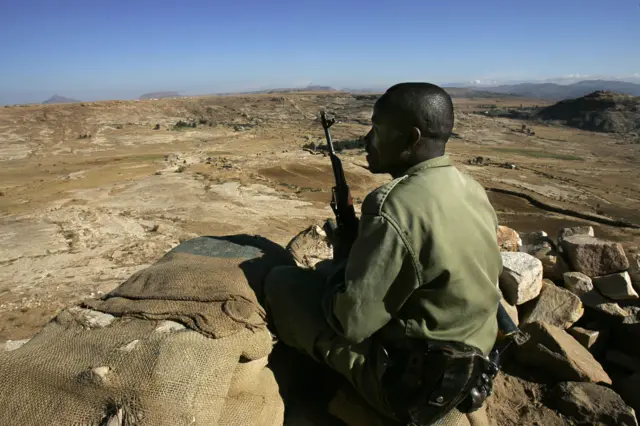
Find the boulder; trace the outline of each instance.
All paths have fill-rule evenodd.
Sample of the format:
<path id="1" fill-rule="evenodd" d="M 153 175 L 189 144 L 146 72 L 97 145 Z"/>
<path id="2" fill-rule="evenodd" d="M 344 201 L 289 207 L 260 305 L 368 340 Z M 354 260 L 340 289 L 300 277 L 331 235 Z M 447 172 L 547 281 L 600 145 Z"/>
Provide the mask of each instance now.
<path id="1" fill-rule="evenodd" d="M 497 239 L 500 250 L 506 252 L 517 252 L 522 244 L 519 234 L 514 230 L 508 227 L 504 226 L 499 226 L 497 233 Z"/>
<path id="2" fill-rule="evenodd" d="M 609 317 L 617 319 L 623 319 L 629 316 L 628 312 L 621 308 L 618 304 L 607 299 L 603 296 L 595 289 L 580 296 L 580 298 L 584 306 L 588 308 L 593 309 Z"/>
<path id="3" fill-rule="evenodd" d="M 628 271 L 634 288 L 637 292 L 640 292 L 640 254 L 634 254 L 629 257 L 630 262 L 630 266 Z"/>
<path id="4" fill-rule="evenodd" d="M 574 227 L 564 228 L 559 231 L 557 237 L 557 241 L 558 251 L 562 253 L 562 241 L 567 237 L 575 235 L 585 235 L 589 236 L 594 237 L 595 235 L 593 227 L 589 226 L 580 226 Z"/>
<path id="5" fill-rule="evenodd" d="M 624 399 L 626 403 L 630 405 L 636 412 L 640 412 L 640 392 L 637 391 L 640 389 L 640 373 L 636 373 L 628 377 L 614 382 L 614 388 L 617 393 Z"/>
<path id="6" fill-rule="evenodd" d="M 629 273 L 627 271 L 619 273 L 594 278 L 593 283 L 600 293 L 609 298 L 615 300 L 626 300 L 637 299 L 639 298 L 638 294 L 634 289 L 632 285 Z"/>
<path id="7" fill-rule="evenodd" d="M 565 416 L 573 417 L 579 424 L 598 425 L 611 425 L 638 426 L 634 409 L 627 405 L 621 397 L 614 391 L 606 387 L 591 383 L 562 382 L 558 384 L 552 391 L 552 396 L 549 400 L 550 404 Z"/>
<path id="8" fill-rule="evenodd" d="M 590 330 L 585 328 L 579 327 L 574 327 L 568 330 L 567 330 L 571 336 L 573 336 L 581 345 L 587 349 L 590 349 L 596 342 L 600 334 L 600 332 L 596 330 Z"/>
<path id="9" fill-rule="evenodd" d="M 542 287 L 542 280 L 543 270 L 541 261 L 526 253 L 502 252 L 503 271 L 500 277 L 500 287 L 505 299 L 509 304 L 516 305 L 520 305 L 533 299 L 538 296 Z"/>
<path id="10" fill-rule="evenodd" d="M 609 344 L 610 347 L 614 347 L 631 355 L 638 357 L 640 357 L 640 323 L 629 324 L 621 323 L 612 327 L 612 338 Z"/>
<path id="11" fill-rule="evenodd" d="M 519 325 L 519 315 L 518 310 L 515 306 L 511 305 L 504 300 L 504 297 L 500 302 L 508 314 L 516 325 Z"/>
<path id="12" fill-rule="evenodd" d="M 537 298 L 522 305 L 519 312 L 522 324 L 538 321 L 553 325 L 562 329 L 566 329 L 570 327 L 581 318 L 584 312 L 583 306 L 578 296 L 567 290 L 559 287 L 549 280 L 543 280 L 542 287 L 540 294 Z"/>
<path id="13" fill-rule="evenodd" d="M 640 360 L 636 357 L 632 356 L 620 351 L 613 349 L 611 349 L 606 351 L 605 357 L 607 361 L 618 365 L 628 370 L 632 373 L 640 372 Z"/>
<path id="14" fill-rule="evenodd" d="M 565 288 L 573 293 L 578 296 L 581 296 L 587 293 L 592 291 L 594 288 L 591 278 L 579 272 L 567 272 L 563 274 L 564 286 Z"/>
<path id="15" fill-rule="evenodd" d="M 576 271 L 581 272 L 590 277 L 595 277 L 602 276 L 624 271 L 630 267 L 629 262 L 621 244 L 614 242 L 601 240 L 587 235 L 574 235 L 563 238 L 562 245 L 563 249 L 566 253 L 571 267 Z"/>
<path id="16" fill-rule="evenodd" d="M 558 283 L 563 283 L 563 274 L 570 271 L 569 267 L 562 257 L 558 253 L 551 251 L 544 256 L 539 257 L 542 263 L 543 267 L 543 277 L 551 280 Z"/>
<path id="17" fill-rule="evenodd" d="M 519 233 L 522 243 L 519 251 L 530 254 L 539 259 L 547 255 L 553 248 L 553 242 L 549 238 L 546 232 L 542 231 L 535 231 L 537 232 L 525 233 Z"/>
<path id="18" fill-rule="evenodd" d="M 540 322 L 532 322 L 523 326 L 522 330 L 530 335 L 530 339 L 516 350 L 515 354 L 518 361 L 525 365 L 537 368 L 559 380 L 566 381 L 580 381 L 611 384 L 611 379 L 591 353 L 569 334 L 558 327 Z"/>

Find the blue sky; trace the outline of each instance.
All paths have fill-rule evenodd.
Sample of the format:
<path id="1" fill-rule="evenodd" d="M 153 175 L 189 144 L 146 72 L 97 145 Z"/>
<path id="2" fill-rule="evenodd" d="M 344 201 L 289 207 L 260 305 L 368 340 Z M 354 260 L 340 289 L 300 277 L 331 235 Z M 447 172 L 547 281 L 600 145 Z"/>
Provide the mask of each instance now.
<path id="1" fill-rule="evenodd" d="M 387 86 L 400 81 L 417 80 L 439 83 L 537 80 L 567 77 L 640 77 L 640 0 L 539 0 L 535 1 L 421 0 L 210 1 L 122 0 L 0 0 L 0 103 L 39 102 L 54 94 L 85 100 L 135 98 L 148 91 L 175 90 L 188 95 L 265 88 L 302 86 L 309 83 L 346 87 Z"/>

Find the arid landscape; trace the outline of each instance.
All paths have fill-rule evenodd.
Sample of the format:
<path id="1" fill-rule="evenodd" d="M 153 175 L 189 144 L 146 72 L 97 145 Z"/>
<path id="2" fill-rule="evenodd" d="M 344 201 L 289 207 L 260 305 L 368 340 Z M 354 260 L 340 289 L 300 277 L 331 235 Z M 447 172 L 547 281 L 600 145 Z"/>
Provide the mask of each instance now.
<path id="1" fill-rule="evenodd" d="M 324 136 L 317 114 L 324 108 L 340 121 L 331 129 L 340 153 L 357 204 L 367 193 L 390 178 L 369 173 L 358 140 L 368 131 L 375 94 L 299 92 L 295 93 L 18 106 L 0 108 L 0 342 L 30 338 L 60 310 L 82 300 L 109 292 L 137 271 L 149 265 L 182 240 L 202 235 L 258 234 L 284 245 L 306 226 L 333 216 L 328 204 L 333 179 L 329 158 L 323 155 Z M 447 149 L 457 167 L 484 184 L 502 224 L 521 232 L 546 231 L 552 238 L 565 226 L 592 225 L 598 237 L 621 243 L 628 254 L 640 253 L 640 144 L 635 136 L 586 131 L 540 121 L 522 121 L 485 115 L 488 105 L 517 109 L 548 106 L 554 102 L 513 97 L 497 98 L 455 98 L 456 125 Z M 522 424 L 563 424 L 558 417 L 540 404 L 537 385 L 508 376 L 496 384 L 510 404 L 489 409 L 497 417 L 521 416 Z M 541 409 L 534 412 L 519 406 L 518 398 L 529 399 Z"/>

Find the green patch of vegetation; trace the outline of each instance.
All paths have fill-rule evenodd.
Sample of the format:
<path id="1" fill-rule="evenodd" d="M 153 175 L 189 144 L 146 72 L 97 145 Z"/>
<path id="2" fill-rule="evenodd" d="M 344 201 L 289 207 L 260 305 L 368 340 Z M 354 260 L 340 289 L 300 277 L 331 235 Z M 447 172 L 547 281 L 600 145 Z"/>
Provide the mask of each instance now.
<path id="1" fill-rule="evenodd" d="M 172 130 L 178 131 L 197 127 L 197 123 L 195 122 L 186 122 L 182 120 L 179 120 L 172 128 Z"/>
<path id="2" fill-rule="evenodd" d="M 549 158 L 562 160 L 575 161 L 582 161 L 585 160 L 581 157 L 569 154 L 565 154 L 549 152 L 545 151 L 539 151 L 526 149 L 514 148 L 495 148 L 496 151 L 511 153 L 519 155 L 537 158 Z"/>

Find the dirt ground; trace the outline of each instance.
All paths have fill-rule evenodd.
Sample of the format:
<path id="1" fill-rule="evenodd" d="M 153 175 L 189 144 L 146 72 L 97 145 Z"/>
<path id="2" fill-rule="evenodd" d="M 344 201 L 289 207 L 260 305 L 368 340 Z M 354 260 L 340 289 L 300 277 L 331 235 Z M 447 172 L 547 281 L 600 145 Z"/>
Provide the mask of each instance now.
<path id="1" fill-rule="evenodd" d="M 340 122 L 331 129 L 337 142 L 356 139 L 367 133 L 374 97 L 336 93 L 300 93 L 281 95 L 227 96 L 147 101 L 121 101 L 1 108 L 0 116 L 0 341 L 30 338 L 62 308 L 113 289 L 134 272 L 151 264 L 179 241 L 199 235 L 259 234 L 283 245 L 309 223 L 333 216 L 328 204 L 333 179 L 329 159 L 312 146 L 324 143 L 324 133 L 317 119 L 319 108 L 335 113 Z M 533 137 L 519 131 L 522 122 L 473 114 L 487 104 L 512 107 L 540 105 L 544 102 L 513 99 L 456 99 L 456 126 L 448 150 L 456 165 L 487 187 L 525 193 L 544 203 L 602 217 L 640 224 L 640 146 L 623 138 L 548 125 L 526 123 L 536 132 Z M 502 223 L 521 231 L 544 230 L 553 236 L 563 226 L 592 223 L 597 235 L 623 242 L 628 251 L 638 251 L 640 230 L 603 225 L 535 207 L 531 202 L 512 195 L 488 193 Z M 357 203 L 390 177 L 368 174 L 362 150 L 354 149 L 340 153 Z M 522 385 L 511 385 L 508 378 L 497 385 L 520 390 L 528 398 L 535 394 Z M 467 160 L 481 155 L 489 165 L 469 165 Z M 197 127 L 172 128 L 180 120 L 197 122 Z"/>

